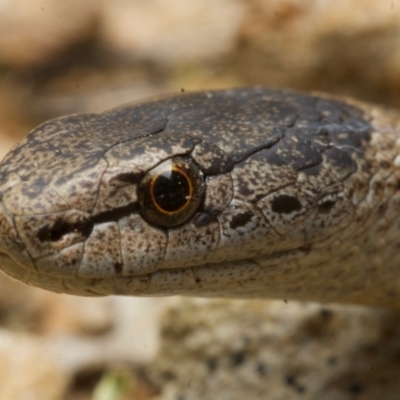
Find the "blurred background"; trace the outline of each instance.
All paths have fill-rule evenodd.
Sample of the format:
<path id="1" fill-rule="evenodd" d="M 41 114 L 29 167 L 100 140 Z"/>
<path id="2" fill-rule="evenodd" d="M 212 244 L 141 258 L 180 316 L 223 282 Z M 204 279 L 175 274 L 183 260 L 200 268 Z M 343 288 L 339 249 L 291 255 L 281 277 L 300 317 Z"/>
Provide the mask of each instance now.
<path id="1" fill-rule="evenodd" d="M 35 126 L 49 118 L 76 112 L 99 112 L 121 104 L 163 93 L 241 86 L 261 85 L 331 92 L 393 107 L 400 107 L 400 1 L 396 0 L 118 0 L 0 0 L 0 158 Z M 20 285 L 0 275 L 0 399 L 83 399 L 106 400 L 171 398 L 156 381 L 149 378 L 146 368 L 157 353 L 159 317 L 173 300 L 111 298 L 87 299 L 56 295 Z"/>

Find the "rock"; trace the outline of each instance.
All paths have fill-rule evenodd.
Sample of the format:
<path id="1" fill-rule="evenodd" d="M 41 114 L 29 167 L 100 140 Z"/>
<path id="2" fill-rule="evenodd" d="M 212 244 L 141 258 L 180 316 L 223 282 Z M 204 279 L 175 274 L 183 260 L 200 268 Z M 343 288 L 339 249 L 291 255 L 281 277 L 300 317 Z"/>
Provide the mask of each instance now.
<path id="1" fill-rule="evenodd" d="M 394 1 L 380 2 L 370 0 L 337 2 L 333 0 L 253 0 L 246 1 L 247 7 L 240 34 L 241 42 L 230 61 L 246 84 L 258 84 L 323 90 L 357 97 L 367 100 L 400 105 L 398 98 L 400 86 L 400 4 Z"/>
<path id="2" fill-rule="evenodd" d="M 303 399 L 346 400 L 358 395 L 364 400 L 396 400 L 400 391 L 398 355 L 400 351 L 400 321 L 398 312 L 347 306 L 327 306 L 292 302 L 288 304 L 277 301 L 227 301 L 181 300 L 164 316 L 161 343 L 161 350 L 155 362 L 150 365 L 148 370 L 156 385 L 162 388 L 162 396 L 167 400 L 183 398 L 194 400 L 223 399 L 237 400 L 247 398 L 254 400 L 260 399 L 279 400 L 299 398 Z"/>
<path id="3" fill-rule="evenodd" d="M 223 0 L 217 1 L 209 0 L 193 1 L 189 2 L 184 0 L 150 0 L 146 1 L 136 0 L 129 1 L 118 0 L 110 2 L 105 2 L 102 14 L 102 36 L 110 48 L 116 49 L 130 58 L 147 59 L 158 62 L 176 65 L 180 63 L 202 61 L 220 57 L 232 50 L 235 44 L 245 5 L 236 0 Z"/>
<path id="4" fill-rule="evenodd" d="M 28 336 L 14 335 L 0 329 L 0 398 L 7 400 L 34 399 L 59 400 L 63 399 L 69 382 L 70 376 L 60 365 L 54 354 L 49 353 L 41 340 Z"/>
<path id="5" fill-rule="evenodd" d="M 23 67 L 41 65 L 54 59 L 69 47 L 75 44 L 85 41 L 93 32 L 95 25 L 98 0 L 87 0 L 83 1 L 75 0 L 64 1 L 54 0 L 0 0 L 0 63 L 12 66 Z"/>

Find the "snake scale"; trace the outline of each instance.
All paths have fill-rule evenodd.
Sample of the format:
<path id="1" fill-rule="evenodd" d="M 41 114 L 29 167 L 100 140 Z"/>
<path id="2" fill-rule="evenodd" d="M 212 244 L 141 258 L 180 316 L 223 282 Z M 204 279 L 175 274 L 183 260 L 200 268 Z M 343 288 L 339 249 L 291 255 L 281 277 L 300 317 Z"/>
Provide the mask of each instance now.
<path id="1" fill-rule="evenodd" d="M 38 127 L 7 155 L 0 166 L 0 268 L 7 274 L 28 284 L 59 292 L 90 296 L 114 294 L 147 296 L 172 295 L 242 298 L 278 298 L 400 307 L 400 114 L 382 107 L 320 94 L 307 94 L 288 90 L 248 88 L 178 94 L 120 107 L 100 114 L 77 114 L 48 121 Z"/>

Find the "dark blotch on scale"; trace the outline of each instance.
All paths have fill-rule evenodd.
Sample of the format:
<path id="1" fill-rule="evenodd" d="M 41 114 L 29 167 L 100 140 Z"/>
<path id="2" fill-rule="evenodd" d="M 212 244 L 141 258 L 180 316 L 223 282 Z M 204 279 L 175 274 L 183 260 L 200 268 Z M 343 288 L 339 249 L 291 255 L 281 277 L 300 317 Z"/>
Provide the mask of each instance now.
<path id="1" fill-rule="evenodd" d="M 298 211 L 302 208 L 300 201 L 295 197 L 286 195 L 281 195 L 277 197 L 272 201 L 272 211 L 273 211 L 280 214 L 288 214 L 293 212 Z"/>
<path id="2" fill-rule="evenodd" d="M 51 226 L 45 226 L 39 230 L 38 235 L 38 239 L 42 242 L 48 241 L 53 242 L 60 240 L 64 235 L 75 232 L 79 232 L 83 237 L 87 238 L 91 234 L 93 227 L 93 222 L 89 220 L 85 220 L 79 221 L 75 223 L 69 223 L 60 219 Z"/>
<path id="3" fill-rule="evenodd" d="M 121 262 L 116 262 L 114 265 L 114 269 L 117 275 L 120 275 L 122 272 L 123 264 L 119 263 Z"/>
<path id="4" fill-rule="evenodd" d="M 321 213 L 329 213 L 330 210 L 334 207 L 335 203 L 336 202 L 332 200 L 328 200 L 318 205 L 318 211 Z"/>
<path id="5" fill-rule="evenodd" d="M 42 178 L 38 178 L 28 186 L 23 188 L 21 193 L 29 199 L 33 200 L 37 198 L 42 192 L 46 185 L 46 181 Z"/>
<path id="6" fill-rule="evenodd" d="M 230 227 L 233 229 L 239 228 L 245 226 L 252 218 L 254 214 L 250 212 L 245 212 L 247 213 L 243 213 L 232 216 L 231 222 L 230 223 Z"/>

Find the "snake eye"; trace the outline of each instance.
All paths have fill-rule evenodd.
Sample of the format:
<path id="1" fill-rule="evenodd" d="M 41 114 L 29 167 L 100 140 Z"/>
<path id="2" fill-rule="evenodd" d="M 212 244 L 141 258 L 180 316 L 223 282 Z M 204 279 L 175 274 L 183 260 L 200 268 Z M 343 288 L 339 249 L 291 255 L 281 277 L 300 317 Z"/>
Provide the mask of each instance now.
<path id="1" fill-rule="evenodd" d="M 142 216 L 149 222 L 156 225 L 167 228 L 178 226 L 186 222 L 194 215 L 202 200 L 204 189 L 204 182 L 202 172 L 192 160 L 184 157 L 175 157 L 164 162 L 148 172 L 143 178 L 138 187 L 138 198 Z"/>

